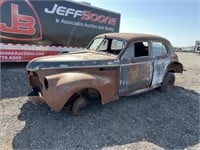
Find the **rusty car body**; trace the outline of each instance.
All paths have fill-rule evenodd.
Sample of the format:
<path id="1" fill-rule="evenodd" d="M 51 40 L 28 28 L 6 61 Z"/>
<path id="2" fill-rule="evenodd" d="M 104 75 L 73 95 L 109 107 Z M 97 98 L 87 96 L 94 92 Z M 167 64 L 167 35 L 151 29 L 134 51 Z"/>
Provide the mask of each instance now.
<path id="1" fill-rule="evenodd" d="M 30 85 L 32 86 L 33 90 L 39 92 L 41 97 L 49 106 L 49 107 L 55 111 L 59 111 L 67 104 L 71 104 L 72 112 L 74 115 L 79 114 L 81 109 L 86 106 L 88 100 L 95 98 L 99 99 L 103 105 L 114 100 L 119 99 L 120 96 L 126 96 L 141 93 L 158 87 L 163 91 L 168 91 L 175 81 L 174 73 L 182 73 L 183 67 L 181 63 L 179 62 L 171 44 L 167 39 L 159 36 L 147 34 L 125 33 L 108 33 L 96 36 L 89 44 L 87 48 L 82 51 L 71 53 L 62 54 L 60 55 L 37 58 L 29 62 L 27 66 L 27 78 Z"/>

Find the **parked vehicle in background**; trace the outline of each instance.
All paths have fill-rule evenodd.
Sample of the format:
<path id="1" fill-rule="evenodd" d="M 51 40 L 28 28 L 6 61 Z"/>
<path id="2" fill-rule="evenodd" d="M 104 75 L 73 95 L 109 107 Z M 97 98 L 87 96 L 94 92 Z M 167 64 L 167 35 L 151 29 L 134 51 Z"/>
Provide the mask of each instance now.
<path id="1" fill-rule="evenodd" d="M 55 111 L 59 111 L 66 105 L 70 105 L 72 114 L 77 115 L 81 113 L 81 110 L 87 106 L 89 100 L 98 99 L 103 105 L 117 99 L 121 96 L 125 96 L 132 95 L 148 91 L 158 87 L 162 91 L 169 91 L 174 84 L 175 81 L 175 77 L 174 73 L 182 73 L 183 69 L 182 65 L 178 60 L 177 56 L 174 51 L 172 46 L 168 40 L 158 36 L 145 34 L 123 33 L 109 33 L 107 34 L 102 34 L 95 37 L 90 43 L 87 48 L 82 51 L 54 56 L 37 58 L 29 62 L 27 66 L 27 75 L 28 81 L 34 90 L 40 93 L 41 98 Z"/>
<path id="2" fill-rule="evenodd" d="M 120 14 L 92 6 L 86 3 L 77 2 L 73 1 L 61 0 L 58 1 L 54 0 L 49 1 L 41 0 L 22 0 L 18 1 L 0 0 L 1 13 L 2 13 L 0 21 L 0 62 L 17 62 L 28 61 L 34 58 L 42 56 L 51 55 L 57 54 L 61 52 L 76 51 L 83 47 L 86 47 L 88 42 L 95 36 L 102 33 L 115 32 L 119 32 L 120 18 Z"/>
<path id="3" fill-rule="evenodd" d="M 194 51 L 196 52 L 200 52 L 200 41 L 197 40 L 195 43 L 195 46 Z"/>

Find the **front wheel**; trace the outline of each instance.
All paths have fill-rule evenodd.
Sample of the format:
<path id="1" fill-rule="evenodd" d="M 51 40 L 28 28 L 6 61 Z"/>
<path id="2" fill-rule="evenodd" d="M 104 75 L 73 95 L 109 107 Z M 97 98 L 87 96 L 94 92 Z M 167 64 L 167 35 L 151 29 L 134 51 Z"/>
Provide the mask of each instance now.
<path id="1" fill-rule="evenodd" d="M 160 91 L 163 92 L 169 92 L 172 88 L 174 85 L 175 81 L 175 77 L 174 73 L 170 72 L 167 72 L 165 75 L 164 79 L 163 80 L 162 86 L 160 87 L 159 88 Z"/>
<path id="2" fill-rule="evenodd" d="M 83 113 L 85 108 L 86 108 L 87 104 L 87 101 L 85 97 L 80 96 L 80 97 L 77 98 L 72 105 L 71 109 L 72 115 L 78 116 L 79 115 Z"/>

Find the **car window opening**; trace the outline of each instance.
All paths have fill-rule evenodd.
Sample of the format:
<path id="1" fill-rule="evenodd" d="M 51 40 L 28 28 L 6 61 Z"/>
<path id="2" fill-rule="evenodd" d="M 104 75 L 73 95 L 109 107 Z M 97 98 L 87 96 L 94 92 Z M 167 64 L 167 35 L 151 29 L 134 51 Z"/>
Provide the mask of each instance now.
<path id="1" fill-rule="evenodd" d="M 135 50 L 135 57 L 140 57 L 149 56 L 149 47 L 148 42 L 138 42 L 134 44 Z"/>
<path id="2" fill-rule="evenodd" d="M 124 47 L 124 41 L 118 39 L 106 38 L 97 38 L 99 39 L 94 39 L 90 45 L 89 45 L 88 49 L 91 50 L 98 52 L 103 52 L 111 54 L 118 55 Z"/>
<path id="3" fill-rule="evenodd" d="M 152 42 L 153 56 L 156 56 L 154 57 L 159 56 L 163 56 L 167 54 L 167 49 L 165 45 L 164 45 L 160 42 Z"/>

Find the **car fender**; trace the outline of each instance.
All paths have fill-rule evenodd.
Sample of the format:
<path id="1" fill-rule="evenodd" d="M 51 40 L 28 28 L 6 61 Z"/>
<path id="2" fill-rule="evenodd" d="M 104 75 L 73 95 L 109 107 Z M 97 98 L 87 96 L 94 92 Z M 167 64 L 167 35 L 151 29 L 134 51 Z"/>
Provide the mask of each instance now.
<path id="1" fill-rule="evenodd" d="M 100 93 L 101 97 L 101 101 L 103 104 L 118 98 L 118 95 L 117 90 L 115 87 L 116 82 L 110 77 L 105 76 L 101 75 L 92 74 L 77 72 L 69 72 L 67 73 L 62 73 L 54 75 L 45 76 L 44 81 L 43 95 L 46 102 L 53 110 L 58 111 L 62 109 L 71 96 L 80 91 L 87 88 L 91 88 L 95 89 Z"/>
<path id="2" fill-rule="evenodd" d="M 175 61 L 173 62 L 172 62 L 168 65 L 167 70 L 167 71 L 177 73 L 182 73 L 184 69 L 183 70 L 183 65 L 179 62 Z"/>

